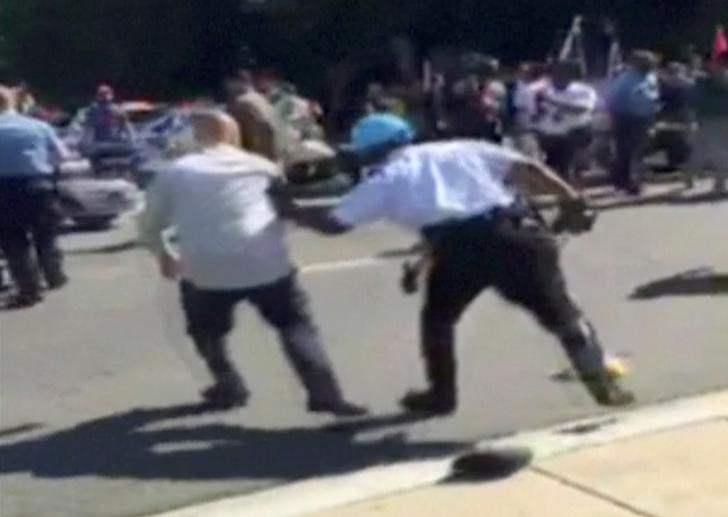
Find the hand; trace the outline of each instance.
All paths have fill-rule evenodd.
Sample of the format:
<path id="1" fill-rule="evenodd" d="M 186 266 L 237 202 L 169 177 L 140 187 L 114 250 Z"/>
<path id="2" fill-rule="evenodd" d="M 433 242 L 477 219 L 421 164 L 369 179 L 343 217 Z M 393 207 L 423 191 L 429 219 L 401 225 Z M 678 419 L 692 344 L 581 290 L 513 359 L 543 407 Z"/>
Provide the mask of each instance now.
<path id="1" fill-rule="evenodd" d="M 592 230 L 597 220 L 597 213 L 589 208 L 584 198 L 578 198 L 562 202 L 557 218 L 552 225 L 552 229 L 556 234 L 565 232 L 573 234 L 581 234 Z"/>
<path id="2" fill-rule="evenodd" d="M 179 278 L 180 272 L 180 263 L 178 258 L 167 252 L 165 252 L 158 256 L 158 262 L 160 273 L 165 280 L 175 281 Z"/>

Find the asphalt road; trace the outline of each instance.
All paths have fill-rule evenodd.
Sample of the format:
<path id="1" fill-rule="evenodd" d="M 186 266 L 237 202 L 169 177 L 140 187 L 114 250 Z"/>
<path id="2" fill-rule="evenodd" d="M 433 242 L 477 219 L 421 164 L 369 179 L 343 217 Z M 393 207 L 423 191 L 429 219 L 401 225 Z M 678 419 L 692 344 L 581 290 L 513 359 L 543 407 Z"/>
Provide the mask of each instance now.
<path id="1" fill-rule="evenodd" d="M 72 282 L 66 290 L 50 295 L 45 304 L 28 311 L 0 313 L 0 514 L 4 517 L 103 517 L 139 515 L 232 494 L 244 493 L 306 477 L 352 471 L 367 466 L 411 457 L 437 455 L 485 436 L 537 427 L 600 412 L 578 385 L 553 382 L 549 377 L 566 365 L 558 346 L 525 315 L 486 293 L 467 314 L 460 327 L 461 409 L 452 418 L 408 423 L 397 414 L 396 399 L 407 389 L 423 382 L 417 347 L 417 298 L 404 298 L 397 290 L 401 254 L 415 239 L 382 225 L 331 241 L 296 229 L 290 238 L 334 364 L 350 397 L 372 406 L 376 416 L 358 426 L 332 430 L 330 420 L 305 414 L 302 391 L 295 381 L 271 332 L 250 311 L 240 308 L 238 328 L 231 340 L 235 357 L 255 393 L 249 408 L 232 414 L 195 416 L 188 409 L 207 380 L 184 335 L 174 287 L 159 280 L 149 256 L 127 244 L 132 234 L 128 226 L 103 234 L 70 235 L 64 239 Z M 728 280 L 687 277 L 647 286 L 651 282 L 703 267 L 728 272 L 726 237 L 728 202 L 659 203 L 606 211 L 595 232 L 566 244 L 563 257 L 573 291 L 597 325 L 609 350 L 627 355 L 634 372 L 628 381 L 643 404 L 728 386 Z M 629 298 L 640 287 L 644 299 Z"/>

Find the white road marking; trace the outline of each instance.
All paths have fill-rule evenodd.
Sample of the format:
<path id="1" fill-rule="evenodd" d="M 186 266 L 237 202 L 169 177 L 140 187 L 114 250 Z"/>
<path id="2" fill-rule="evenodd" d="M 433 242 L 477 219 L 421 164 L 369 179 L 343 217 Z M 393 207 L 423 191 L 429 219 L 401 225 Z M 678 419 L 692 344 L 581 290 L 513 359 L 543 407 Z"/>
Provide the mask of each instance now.
<path id="1" fill-rule="evenodd" d="M 436 460 L 418 461 L 369 468 L 352 474 L 326 477 L 288 484 L 281 487 L 160 514 L 154 517 L 294 517 L 323 511 L 403 491 L 429 486 L 445 479 L 450 473 L 452 462 L 456 456 Z M 585 448 L 728 417 L 728 392 L 721 392 L 656 405 L 635 410 L 572 422 L 543 430 L 519 434 L 509 437 L 485 441 L 476 445 L 475 450 L 489 450 L 512 446 L 529 448 L 537 461 Z"/>
<path id="2" fill-rule="evenodd" d="M 317 273 L 353 269 L 365 268 L 382 266 L 393 262 L 396 259 L 370 257 L 368 258 L 361 258 L 339 261 L 315 263 L 300 267 L 300 271 L 304 274 Z"/>

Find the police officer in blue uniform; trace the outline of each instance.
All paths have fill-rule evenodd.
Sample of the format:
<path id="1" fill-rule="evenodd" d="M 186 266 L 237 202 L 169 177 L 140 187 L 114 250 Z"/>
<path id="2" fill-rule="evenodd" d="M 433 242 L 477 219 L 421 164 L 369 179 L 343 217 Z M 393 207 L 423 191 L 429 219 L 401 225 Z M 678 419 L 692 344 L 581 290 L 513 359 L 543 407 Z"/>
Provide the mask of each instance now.
<path id="1" fill-rule="evenodd" d="M 17 295 L 9 302 L 12 307 L 21 308 L 33 305 L 42 299 L 39 265 L 49 289 L 61 288 L 68 281 L 62 266 L 62 255 L 56 242 L 58 216 L 53 176 L 54 171 L 67 152 L 51 127 L 46 123 L 20 114 L 15 111 L 15 99 L 10 89 L 0 85 L 0 247 L 5 254 L 10 271 L 17 288 Z"/>

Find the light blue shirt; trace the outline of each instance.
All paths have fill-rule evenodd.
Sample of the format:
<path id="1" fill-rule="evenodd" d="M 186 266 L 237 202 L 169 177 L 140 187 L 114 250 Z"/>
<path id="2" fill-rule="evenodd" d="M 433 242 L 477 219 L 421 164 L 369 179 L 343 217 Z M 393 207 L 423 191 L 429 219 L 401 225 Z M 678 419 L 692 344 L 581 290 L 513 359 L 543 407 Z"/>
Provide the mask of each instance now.
<path id="1" fill-rule="evenodd" d="M 655 74 L 643 74 L 633 70 L 628 70 L 618 77 L 610 84 L 607 101 L 608 108 L 613 114 L 647 118 L 651 118 L 656 114 L 659 108 L 659 84 Z"/>
<path id="2" fill-rule="evenodd" d="M 0 179 L 12 177 L 27 177 L 49 175 L 54 172 L 54 168 L 63 158 L 67 152 L 63 144 L 56 135 L 52 127 L 46 123 L 11 111 L 0 113 Z"/>
<path id="3" fill-rule="evenodd" d="M 333 218 L 345 226 L 354 227 L 384 219 L 414 231 L 447 221 L 460 220 L 487 213 L 499 207 L 508 207 L 514 203 L 516 197 L 508 184 L 508 178 L 513 166 L 528 161 L 525 157 L 515 152 L 487 142 L 464 140 L 453 140 L 415 145 L 396 152 L 385 164 L 377 167 L 375 172 L 346 195 L 332 214 Z"/>

